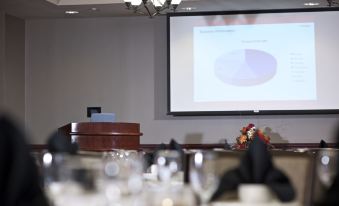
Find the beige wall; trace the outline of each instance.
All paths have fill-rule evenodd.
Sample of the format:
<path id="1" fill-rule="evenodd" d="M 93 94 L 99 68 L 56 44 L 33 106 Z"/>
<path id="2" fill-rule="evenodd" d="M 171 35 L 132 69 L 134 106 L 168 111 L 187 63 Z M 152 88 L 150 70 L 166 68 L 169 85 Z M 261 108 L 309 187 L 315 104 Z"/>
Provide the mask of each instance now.
<path id="1" fill-rule="evenodd" d="M 4 77 L 5 59 L 5 14 L 4 12 L 0 10 L 0 111 L 3 110 L 4 102 Z"/>
<path id="2" fill-rule="evenodd" d="M 262 128 L 272 129 L 269 134 L 274 142 L 319 142 L 321 138 L 332 142 L 333 133 L 338 121 L 338 115 L 302 116 L 263 116 L 187 117 L 176 117 L 166 116 L 166 17 L 157 17 L 153 19 L 145 17 L 127 17 L 122 18 L 64 19 L 27 20 L 26 29 L 26 124 L 34 138 L 33 143 L 44 143 L 47 137 L 54 129 L 70 122 L 88 121 L 86 114 L 86 106 L 101 106 L 104 112 L 115 112 L 118 121 L 135 122 L 141 123 L 141 129 L 144 134 L 141 143 L 156 143 L 167 142 L 173 137 L 182 143 L 216 143 L 225 139 L 233 143 L 241 127 L 251 122 Z"/>
<path id="3" fill-rule="evenodd" d="M 25 21 L 21 19 L 12 16 L 6 15 L 6 44 L 5 48 L 6 52 L 5 73 L 5 104 L 10 113 L 19 121 L 24 124 L 25 114 Z"/>
<path id="4" fill-rule="evenodd" d="M 1 84 L 0 93 L 0 109 L 6 113 L 10 114 L 15 120 L 21 124 L 24 124 L 25 114 L 25 45 L 25 21 L 21 19 L 1 13 L 0 22 L 0 40 L 1 49 L 0 54 L 0 86 Z"/>

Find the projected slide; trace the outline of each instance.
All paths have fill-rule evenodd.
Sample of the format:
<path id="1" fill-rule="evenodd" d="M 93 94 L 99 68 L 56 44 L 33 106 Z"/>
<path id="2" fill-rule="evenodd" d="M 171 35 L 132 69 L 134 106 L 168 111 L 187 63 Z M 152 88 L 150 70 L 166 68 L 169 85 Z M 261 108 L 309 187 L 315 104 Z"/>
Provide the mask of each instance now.
<path id="1" fill-rule="evenodd" d="M 238 25 L 222 26 L 206 26 L 193 28 L 193 88 L 194 86 L 193 97 L 195 102 L 238 101 L 265 101 L 316 100 L 316 77 L 314 23 L 278 23 L 276 24 Z"/>
<path id="2" fill-rule="evenodd" d="M 277 63 L 276 59 L 270 54 L 263 51 L 252 49 L 243 49 L 232 51 L 225 55 L 220 56 L 215 63 L 215 72 L 216 76 L 224 82 L 230 84 L 238 86 L 249 86 L 264 83 L 271 79 L 275 75 L 276 71 Z"/>

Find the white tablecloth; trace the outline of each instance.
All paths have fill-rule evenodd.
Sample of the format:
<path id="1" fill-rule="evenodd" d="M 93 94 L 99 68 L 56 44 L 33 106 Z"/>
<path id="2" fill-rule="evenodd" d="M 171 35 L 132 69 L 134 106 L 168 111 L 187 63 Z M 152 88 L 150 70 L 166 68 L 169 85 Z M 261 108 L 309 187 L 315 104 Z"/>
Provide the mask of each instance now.
<path id="1" fill-rule="evenodd" d="M 251 203 L 233 202 L 215 202 L 211 203 L 211 206 L 300 206 L 302 205 L 296 202 L 292 202 L 284 203 L 278 202 L 260 203 L 254 204 L 256 203 Z"/>

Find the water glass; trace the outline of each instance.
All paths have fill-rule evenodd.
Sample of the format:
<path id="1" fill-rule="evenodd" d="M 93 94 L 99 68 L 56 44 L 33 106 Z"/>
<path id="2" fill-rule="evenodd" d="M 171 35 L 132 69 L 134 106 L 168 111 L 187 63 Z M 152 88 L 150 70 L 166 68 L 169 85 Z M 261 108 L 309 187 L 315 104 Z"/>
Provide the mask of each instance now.
<path id="1" fill-rule="evenodd" d="M 321 183 L 327 188 L 329 188 L 333 182 L 334 179 L 337 174 L 338 168 L 338 154 L 339 156 L 338 150 L 332 149 L 322 149 L 317 152 L 316 165 L 316 169 L 317 175 Z"/>
<path id="2" fill-rule="evenodd" d="M 207 205 L 210 199 L 217 188 L 219 183 L 219 178 L 216 172 L 216 154 L 211 151 L 199 151 L 192 155 L 190 159 L 189 175 L 191 187 L 195 193 L 199 198 L 201 205 Z"/>
<path id="3" fill-rule="evenodd" d="M 103 159 L 104 164 L 103 168 L 104 174 L 103 182 L 100 184 L 103 192 L 106 196 L 110 204 L 120 204 L 125 205 L 121 202 L 127 201 L 131 201 L 137 197 L 142 192 L 143 188 L 143 161 L 141 155 L 137 151 L 127 150 L 118 150 L 110 152 L 104 154 Z"/>
<path id="4" fill-rule="evenodd" d="M 157 172 L 158 178 L 161 182 L 168 183 L 178 174 L 181 169 L 182 165 L 182 158 L 180 152 L 179 152 L 175 150 L 161 150 L 156 153 L 155 163 L 157 166 Z"/>
<path id="5" fill-rule="evenodd" d="M 100 175 L 101 167 L 94 163 L 93 160 L 89 165 L 84 161 L 85 159 L 75 155 L 45 153 L 43 156 L 43 169 L 45 188 L 46 193 L 52 205 L 56 206 L 60 206 L 68 204 L 75 206 L 79 205 L 84 206 L 90 205 L 103 206 L 107 204 L 105 196 L 100 193 L 97 186 L 97 179 Z M 100 158 L 97 163 L 101 163 Z"/>

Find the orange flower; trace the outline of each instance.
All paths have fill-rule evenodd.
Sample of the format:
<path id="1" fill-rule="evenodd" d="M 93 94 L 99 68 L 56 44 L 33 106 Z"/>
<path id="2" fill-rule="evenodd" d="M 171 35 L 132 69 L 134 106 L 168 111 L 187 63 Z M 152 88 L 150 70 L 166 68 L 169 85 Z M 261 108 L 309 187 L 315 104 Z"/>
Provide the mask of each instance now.
<path id="1" fill-rule="evenodd" d="M 258 137 L 268 145 L 270 145 L 270 147 L 272 147 L 270 144 L 270 137 L 266 135 L 265 135 L 263 131 L 257 128 L 256 128 L 254 124 L 251 123 L 246 126 L 247 127 L 242 127 L 241 131 L 240 129 L 241 135 L 236 138 L 237 143 L 235 147 L 237 149 L 246 149 L 251 141 L 253 141 L 254 138 Z"/>
<path id="2" fill-rule="evenodd" d="M 239 144 L 242 144 L 247 142 L 247 136 L 246 135 L 242 135 L 238 137 L 238 140 Z"/>

